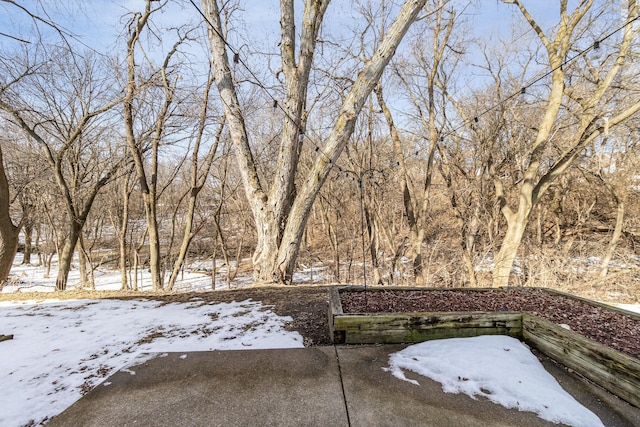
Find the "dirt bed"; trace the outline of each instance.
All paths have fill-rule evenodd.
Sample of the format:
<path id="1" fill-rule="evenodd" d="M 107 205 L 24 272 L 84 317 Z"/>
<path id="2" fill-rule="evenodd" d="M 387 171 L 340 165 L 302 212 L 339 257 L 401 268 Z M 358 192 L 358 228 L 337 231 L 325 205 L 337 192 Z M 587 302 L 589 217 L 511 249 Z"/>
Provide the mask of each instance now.
<path id="1" fill-rule="evenodd" d="M 631 356 L 640 359 L 640 321 L 633 317 L 586 304 L 561 296 L 552 295 L 537 289 L 519 289 L 515 290 L 493 290 L 481 292 L 458 292 L 449 290 L 413 291 L 341 292 L 342 309 L 346 313 L 434 312 L 481 311 L 523 311 L 539 316 L 557 324 L 567 325 L 572 330 L 586 337 Z"/>

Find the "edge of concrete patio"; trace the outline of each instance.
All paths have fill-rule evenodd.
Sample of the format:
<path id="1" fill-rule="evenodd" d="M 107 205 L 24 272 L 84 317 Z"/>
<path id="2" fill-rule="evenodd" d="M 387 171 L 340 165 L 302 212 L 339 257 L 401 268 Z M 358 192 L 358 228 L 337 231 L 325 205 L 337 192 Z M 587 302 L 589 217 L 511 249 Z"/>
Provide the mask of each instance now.
<path id="1" fill-rule="evenodd" d="M 243 425 L 280 426 L 318 425 L 345 426 L 441 426 L 454 425 L 477 426 L 552 426 L 532 413 L 506 409 L 485 399 L 473 399 L 464 395 L 444 393 L 438 383 L 419 376 L 421 387 L 398 379 L 381 369 L 387 365 L 389 355 L 407 345 L 368 345 L 364 346 L 329 346 L 292 349 L 221 351 L 161 354 L 142 364 L 121 370 L 107 379 L 49 423 L 54 426 L 154 425 L 215 426 Z M 607 426 L 627 426 L 640 425 L 640 410 L 595 387 L 547 359 L 545 366 L 577 400 L 597 414 Z"/>

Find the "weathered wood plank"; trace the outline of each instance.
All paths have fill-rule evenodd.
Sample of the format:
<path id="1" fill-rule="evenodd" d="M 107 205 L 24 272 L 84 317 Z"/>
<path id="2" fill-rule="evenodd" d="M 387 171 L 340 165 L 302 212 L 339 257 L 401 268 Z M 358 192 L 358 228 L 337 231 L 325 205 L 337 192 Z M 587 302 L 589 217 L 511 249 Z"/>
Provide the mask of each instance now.
<path id="1" fill-rule="evenodd" d="M 402 343 L 414 343 L 440 339 L 473 337 L 484 335 L 508 335 L 516 338 L 520 338 L 521 330 L 519 329 L 502 327 L 494 328 L 485 327 L 481 328 L 468 327 L 452 329 L 450 328 L 439 328 L 435 327 L 430 329 L 399 329 L 375 330 L 345 331 L 345 343 L 350 344 L 370 344 L 377 343 L 381 344 Z"/>
<path id="2" fill-rule="evenodd" d="M 506 312 L 465 312 L 461 313 L 403 313 L 395 315 L 386 314 L 376 315 L 345 315 L 333 317 L 334 330 L 344 331 L 345 343 L 395 343 L 418 342 L 435 339 L 503 334 L 520 338 L 522 331 L 521 314 Z"/>
<path id="3" fill-rule="evenodd" d="M 601 308 L 610 311 L 625 315 L 630 317 L 636 320 L 640 320 L 640 314 L 614 306 L 603 303 L 585 298 L 560 291 L 552 289 L 546 288 L 531 288 L 534 289 L 539 289 L 553 295 L 557 295 L 577 301 L 592 306 Z"/>
<path id="4" fill-rule="evenodd" d="M 640 407 L 640 361 L 552 323 L 539 317 L 523 313 L 523 339 L 545 354 L 586 377 L 635 406 Z"/>
<path id="5" fill-rule="evenodd" d="M 434 327 L 449 328 L 478 327 L 502 327 L 507 326 L 521 328 L 521 313 L 513 312 L 417 312 L 411 313 L 356 315 L 335 315 L 333 319 L 334 324 L 337 329 L 348 331 L 367 330 L 401 329 L 405 328 L 414 329 L 429 329 Z"/>
<path id="6" fill-rule="evenodd" d="M 329 307 L 331 315 L 340 315 L 344 314 L 342 307 L 339 293 L 339 289 L 334 287 L 329 289 Z"/>
<path id="7" fill-rule="evenodd" d="M 334 323 L 334 319 L 336 315 L 344 315 L 342 308 L 338 288 L 329 288 L 329 301 L 328 314 L 330 337 L 334 344 L 340 344 L 345 342 L 345 332 L 341 330 L 336 329 Z"/>

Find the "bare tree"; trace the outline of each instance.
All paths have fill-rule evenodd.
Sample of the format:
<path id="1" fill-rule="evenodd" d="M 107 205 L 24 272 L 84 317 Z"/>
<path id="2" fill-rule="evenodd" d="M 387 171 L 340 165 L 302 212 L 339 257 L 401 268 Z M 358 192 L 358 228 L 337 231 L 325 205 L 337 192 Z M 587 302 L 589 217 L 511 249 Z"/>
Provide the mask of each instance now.
<path id="1" fill-rule="evenodd" d="M 215 79 L 226 114 L 239 167 L 258 233 L 258 242 L 253 257 L 255 282 L 290 282 L 302 237 L 314 200 L 347 143 L 361 109 L 408 29 L 427 0 L 408 0 L 401 8 L 394 23 L 389 27 L 373 57 L 363 66 L 343 102 L 331 133 L 313 167 L 298 189 L 295 185 L 302 135 L 305 131 L 307 91 L 318 36 L 329 1 L 306 1 L 303 12 L 298 52 L 296 54 L 296 37 L 293 0 L 281 0 L 281 32 L 280 53 L 285 84 L 285 98 L 281 106 L 285 114 L 278 153 L 278 160 L 273 175 L 274 179 L 269 187 L 258 175 L 237 90 L 231 71 L 218 3 L 214 0 L 202 0 L 202 5 L 209 24 L 209 36 L 212 60 L 215 68 Z"/>
<path id="2" fill-rule="evenodd" d="M 405 155 L 410 149 L 403 142 L 383 95 L 383 86 L 379 84 L 376 90 L 377 99 L 388 125 L 393 143 L 394 153 L 399 175 L 399 185 L 402 195 L 406 218 L 409 228 L 408 251 L 407 255 L 412 259 L 414 277 L 418 285 L 424 284 L 425 280 L 423 273 L 422 247 L 425 237 L 425 221 L 430 205 L 430 196 L 436 150 L 444 124 L 444 117 L 437 117 L 437 110 L 444 111 L 443 107 L 437 108 L 445 98 L 437 94 L 440 89 L 446 90 L 446 81 L 459 56 L 455 50 L 456 41 L 451 38 L 457 19 L 457 13 L 449 4 L 448 0 L 437 0 L 429 3 L 423 26 L 425 30 L 415 40 L 412 47 L 412 65 L 406 64 L 395 69 L 417 112 L 417 120 L 423 126 L 428 144 L 425 157 L 422 185 L 414 186 L 407 170 Z"/>
<path id="3" fill-rule="evenodd" d="M 583 55 L 585 66 L 576 71 L 589 70 L 591 75 L 580 79 L 580 84 L 571 84 L 571 68 L 564 63 L 574 50 L 582 28 L 591 24 L 587 22 L 594 0 L 581 0 L 571 13 L 568 9 L 568 4 L 566 0 L 560 2 L 560 19 L 552 38 L 538 24 L 521 0 L 513 0 L 526 21 L 536 34 L 546 52 L 550 78 L 543 115 L 535 126 L 536 130 L 528 146 L 526 165 L 523 170 L 522 178 L 515 189 L 515 198 L 509 198 L 505 185 L 498 172 L 493 174 L 497 200 L 508 226 L 499 251 L 495 258 L 493 286 L 506 286 L 524 233 L 534 207 L 556 179 L 566 172 L 587 145 L 601 136 L 605 131 L 622 123 L 640 110 L 639 100 L 615 107 L 606 101 L 617 88 L 616 82 L 630 53 L 638 33 L 638 28 L 631 23 L 638 17 L 638 6 L 635 0 L 626 1 L 626 23 L 622 28 L 622 38 L 605 66 L 596 67 Z M 569 116 L 570 131 L 562 132 L 563 141 L 559 146 L 554 144 L 559 126 L 566 129 Z M 570 115 L 561 114 L 563 103 L 566 99 L 570 104 L 568 108 Z M 603 121 L 608 109 L 611 109 L 611 117 Z M 543 160 L 551 157 L 551 165 Z M 558 147 L 558 153 L 553 152 L 554 147 Z"/>
<path id="4" fill-rule="evenodd" d="M 0 106 L 23 131 L 25 135 L 38 145 L 55 179 L 56 184 L 64 202 L 67 218 L 68 235 L 60 255 L 58 275 L 56 283 L 56 290 L 65 290 L 75 247 L 94 200 L 98 193 L 113 177 L 120 165 L 118 161 L 106 163 L 97 144 L 105 139 L 104 126 L 98 119 L 118 104 L 119 100 L 114 95 L 108 79 L 100 78 L 98 71 L 105 66 L 89 55 L 81 58 L 64 49 L 51 52 L 46 76 L 34 74 L 20 81 L 20 85 L 15 85 L 0 98 Z M 30 58 L 23 58 L 25 62 L 17 61 L 12 65 L 24 69 L 29 68 Z"/>
<path id="5" fill-rule="evenodd" d="M 174 128 L 172 120 L 176 118 L 176 111 L 181 101 L 177 94 L 179 74 L 173 62 L 181 44 L 189 39 L 188 31 L 182 28 L 177 30 L 177 40 L 169 50 L 159 66 L 149 63 L 151 70 L 150 76 L 144 78 L 141 74 L 141 68 L 136 63 L 136 47 L 139 43 L 142 32 L 147 27 L 150 17 L 167 3 L 163 2 L 152 8 L 153 0 L 146 0 L 144 11 L 134 13 L 128 24 L 126 80 L 124 103 L 124 118 L 126 142 L 133 160 L 144 205 L 147 224 L 149 255 L 149 264 L 153 290 L 163 289 L 163 273 L 160 247 L 158 201 L 161 191 L 158 185 L 160 147 L 170 135 L 170 131 Z M 152 106 L 147 110 L 141 109 L 144 104 Z M 174 170 L 177 174 L 178 166 Z"/>
<path id="6" fill-rule="evenodd" d="M 210 71 L 208 80 L 205 86 L 196 131 L 194 138 L 194 146 L 192 150 L 190 185 L 188 199 L 188 210 L 186 217 L 183 238 L 180 249 L 168 282 L 165 289 L 171 290 L 174 287 L 176 279 L 184 261 L 191 242 L 194 236 L 194 218 L 197 200 L 199 194 L 203 188 L 212 166 L 225 126 L 225 119 L 223 118 L 220 124 L 207 154 L 203 163 L 199 157 L 201 145 L 208 121 L 209 101 L 209 93 L 213 84 L 213 77 Z"/>
<path id="7" fill-rule="evenodd" d="M 14 258 L 18 247 L 18 236 L 21 224 L 15 225 L 12 220 L 9 214 L 10 210 L 9 184 L 5 172 L 2 151 L 0 146 L 0 291 L 6 281 Z"/>

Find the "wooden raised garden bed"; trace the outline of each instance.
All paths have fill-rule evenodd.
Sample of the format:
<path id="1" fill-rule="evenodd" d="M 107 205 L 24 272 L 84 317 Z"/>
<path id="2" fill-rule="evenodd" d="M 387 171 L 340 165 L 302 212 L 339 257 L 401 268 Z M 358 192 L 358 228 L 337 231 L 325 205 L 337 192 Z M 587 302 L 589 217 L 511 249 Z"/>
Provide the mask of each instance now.
<path id="1" fill-rule="evenodd" d="M 366 292 L 362 287 L 331 288 L 329 303 L 329 324 L 333 342 L 350 344 L 369 343 L 411 343 L 436 339 L 485 335 L 509 335 L 523 341 L 635 406 L 640 408 L 640 316 L 634 313 L 589 300 L 552 290 L 535 288 L 483 289 L 368 288 Z"/>

